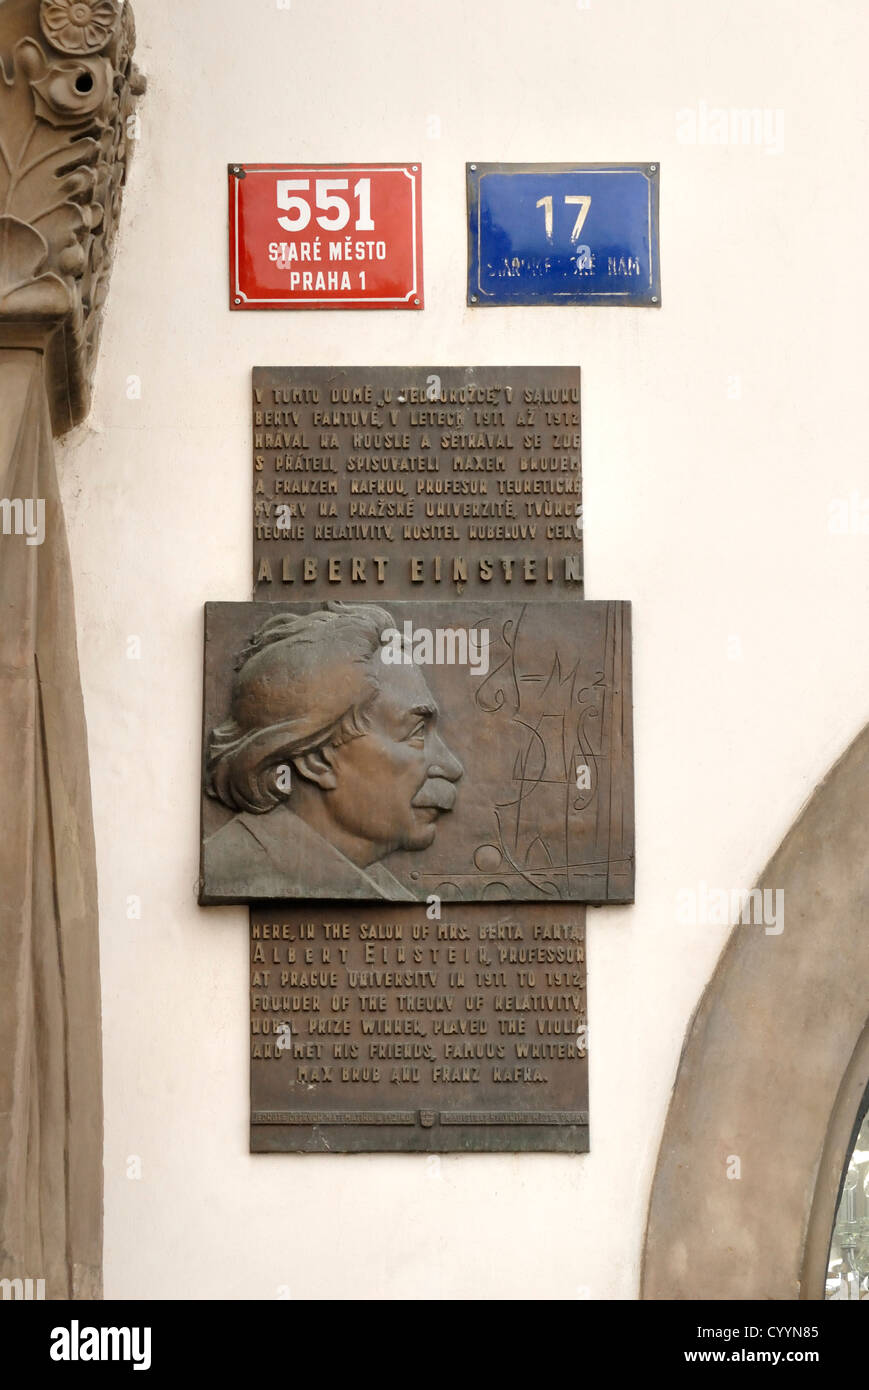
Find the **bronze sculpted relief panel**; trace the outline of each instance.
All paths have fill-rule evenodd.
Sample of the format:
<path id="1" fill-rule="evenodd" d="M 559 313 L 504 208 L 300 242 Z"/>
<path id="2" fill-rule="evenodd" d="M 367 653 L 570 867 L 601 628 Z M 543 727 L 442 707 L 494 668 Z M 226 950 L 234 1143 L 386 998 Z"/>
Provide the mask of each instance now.
<path id="1" fill-rule="evenodd" d="M 630 605 L 618 603 L 391 602 L 388 606 L 337 601 L 320 604 L 209 604 L 206 617 L 202 902 L 305 898 L 475 901 L 630 902 L 633 891 Z"/>
<path id="2" fill-rule="evenodd" d="M 634 892 L 631 604 L 584 600 L 580 376 L 576 367 L 296 367 L 255 367 L 252 382 L 253 602 L 206 604 L 200 902 L 251 904 L 251 1151 L 359 1152 L 585 1151 L 589 1144 L 585 946 L 585 903 L 630 903 Z"/>

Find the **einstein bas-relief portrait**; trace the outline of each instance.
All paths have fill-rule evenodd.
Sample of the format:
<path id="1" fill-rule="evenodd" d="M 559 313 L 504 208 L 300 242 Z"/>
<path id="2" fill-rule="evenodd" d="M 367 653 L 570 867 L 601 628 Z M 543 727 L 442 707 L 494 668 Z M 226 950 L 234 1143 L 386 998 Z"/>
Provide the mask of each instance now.
<path id="1" fill-rule="evenodd" d="M 424 901 L 431 895 L 454 901 L 630 901 L 633 893 L 633 828 L 629 605 L 584 602 L 577 605 L 395 600 L 386 607 L 364 602 L 216 603 L 206 605 L 201 902 L 207 904 L 304 899 Z"/>
<path id="2" fill-rule="evenodd" d="M 425 850 L 435 838 L 439 819 L 452 811 L 463 768 L 438 731 L 438 708 L 418 666 L 393 660 L 397 632 L 391 615 L 378 606 L 332 603 L 310 614 L 273 616 L 261 626 L 239 658 L 230 719 L 213 731 L 207 758 L 207 791 L 238 814 L 205 843 L 206 874 L 214 895 L 245 893 L 253 897 L 342 896 L 411 900 L 415 897 L 379 862 L 394 849 Z"/>

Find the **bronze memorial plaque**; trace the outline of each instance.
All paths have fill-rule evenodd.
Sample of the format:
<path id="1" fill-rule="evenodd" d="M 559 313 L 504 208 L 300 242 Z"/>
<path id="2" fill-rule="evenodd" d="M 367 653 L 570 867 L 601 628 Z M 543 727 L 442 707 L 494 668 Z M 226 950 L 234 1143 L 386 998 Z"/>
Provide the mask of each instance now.
<path id="1" fill-rule="evenodd" d="M 260 367 L 253 370 L 254 569 L 257 599 L 457 597 L 527 599 L 583 596 L 580 389 L 579 367 Z"/>
<path id="2" fill-rule="evenodd" d="M 215 903 L 302 899 L 392 900 L 523 901 L 628 902 L 633 898 L 633 827 L 629 604 L 488 602 L 472 599 L 388 603 L 208 604 L 206 616 L 202 902 Z"/>
<path id="3" fill-rule="evenodd" d="M 253 369 L 253 601 L 208 603 L 205 614 L 200 902 L 251 904 L 251 1151 L 296 1153 L 586 1151 L 589 1141 L 584 904 L 631 903 L 635 892 L 630 603 L 584 598 L 580 378 L 578 367 L 255 367 Z"/>
<path id="4" fill-rule="evenodd" d="M 520 911 L 479 904 L 444 904 L 437 917 L 435 907 L 315 905 L 256 909 L 251 914 L 251 1151 L 260 1152 L 588 1150 L 588 1089 L 584 910 L 540 903 L 523 905 Z"/>

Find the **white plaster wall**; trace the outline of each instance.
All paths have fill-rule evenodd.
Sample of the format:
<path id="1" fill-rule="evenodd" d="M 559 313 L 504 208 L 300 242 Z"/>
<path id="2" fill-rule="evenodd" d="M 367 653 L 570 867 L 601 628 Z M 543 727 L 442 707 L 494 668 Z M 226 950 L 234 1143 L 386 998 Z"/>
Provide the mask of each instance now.
<path id="1" fill-rule="evenodd" d="M 866 627 L 869 535 L 830 535 L 829 499 L 869 491 L 866 436 L 868 10 L 861 0 L 550 0 L 239 0 L 138 0 L 139 62 L 149 76 L 90 420 L 60 452 L 75 577 L 99 854 L 106 1101 L 106 1296 L 141 1298 L 635 1298 L 651 1173 L 685 1027 L 726 935 L 724 927 L 678 925 L 674 898 L 681 887 L 750 884 L 827 768 L 869 717 Z M 346 1157 L 250 1156 L 247 1152 L 248 1052 L 246 910 L 197 908 L 201 606 L 206 599 L 246 599 L 250 588 L 249 368 L 256 363 L 577 363 L 582 365 L 588 597 L 634 600 L 638 904 L 589 912 L 592 1152 L 588 1156 Z M 422 161 L 427 309 L 422 313 L 229 314 L 226 305 L 226 162 L 360 160 Z M 465 307 L 465 162 L 469 160 L 660 160 L 663 310 L 521 309 L 475 312 Z M 676 112 L 699 104 L 784 111 L 784 151 L 679 143 Z M 127 920 L 128 896 L 141 896 L 141 920 Z M 141 660 L 127 659 L 128 637 L 141 638 Z M 130 375 L 142 380 L 141 400 L 126 397 Z"/>

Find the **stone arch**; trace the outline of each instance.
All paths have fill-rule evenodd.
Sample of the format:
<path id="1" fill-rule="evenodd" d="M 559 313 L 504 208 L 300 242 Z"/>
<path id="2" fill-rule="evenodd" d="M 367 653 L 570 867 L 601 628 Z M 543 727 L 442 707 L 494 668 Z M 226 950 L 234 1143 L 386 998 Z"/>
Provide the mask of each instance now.
<path id="1" fill-rule="evenodd" d="M 758 887 L 784 890 L 784 929 L 777 937 L 752 924 L 735 927 L 690 1024 L 680 1060 L 653 1181 L 644 1251 L 641 1298 L 650 1299 L 823 1299 L 826 1260 L 840 1180 L 857 1111 L 869 1079 L 869 733 L 867 726 L 815 791 L 763 873 Z M 731 1157 L 739 1157 L 740 1178 L 727 1178 Z"/>

